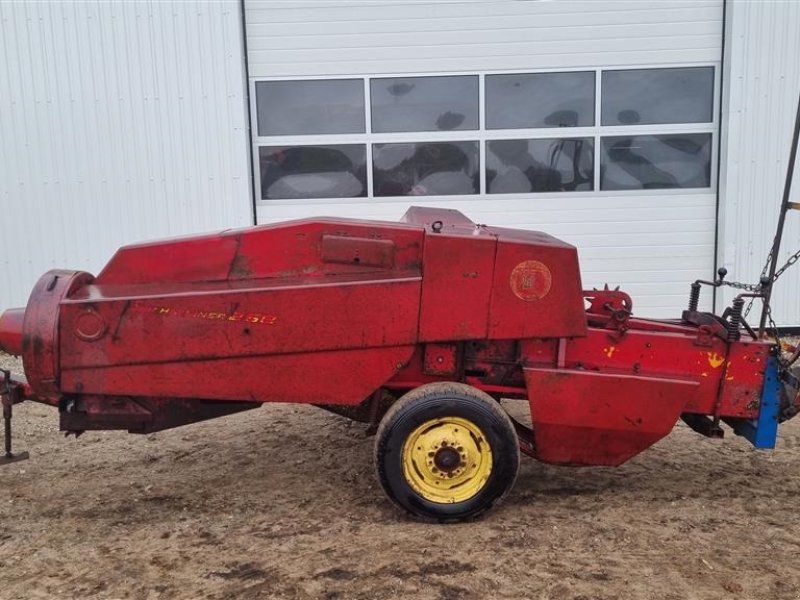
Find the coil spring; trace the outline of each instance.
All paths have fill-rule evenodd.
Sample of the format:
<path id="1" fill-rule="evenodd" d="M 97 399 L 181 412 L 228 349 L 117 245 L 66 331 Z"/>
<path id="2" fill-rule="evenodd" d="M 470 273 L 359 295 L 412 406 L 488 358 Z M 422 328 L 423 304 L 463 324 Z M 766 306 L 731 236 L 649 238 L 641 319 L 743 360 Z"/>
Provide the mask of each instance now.
<path id="1" fill-rule="evenodd" d="M 696 312 L 698 308 L 699 303 L 700 291 L 701 285 L 696 282 L 691 284 L 690 296 L 689 300 L 688 311 L 691 312 Z"/>
<path id="2" fill-rule="evenodd" d="M 734 341 L 740 339 L 740 330 L 742 319 L 742 313 L 745 302 L 743 298 L 738 297 L 733 300 L 728 322 L 727 322 L 726 327 L 729 341 Z"/>

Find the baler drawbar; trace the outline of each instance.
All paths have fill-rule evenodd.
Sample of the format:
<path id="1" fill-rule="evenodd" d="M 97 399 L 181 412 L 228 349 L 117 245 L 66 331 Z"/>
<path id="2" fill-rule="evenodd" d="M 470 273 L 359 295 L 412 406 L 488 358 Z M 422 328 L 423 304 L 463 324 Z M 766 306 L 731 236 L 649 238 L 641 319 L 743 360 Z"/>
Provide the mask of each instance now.
<path id="1" fill-rule="evenodd" d="M 378 477 L 389 498 L 415 516 L 446 521 L 475 517 L 509 492 L 519 467 L 520 451 L 548 464 L 618 466 L 666 436 L 680 418 L 704 436 L 723 437 L 725 424 L 760 448 L 774 448 L 779 421 L 798 413 L 797 382 L 781 358 L 779 345 L 749 328 L 741 310 L 747 296 L 764 297 L 759 291 L 740 295 L 722 317 L 699 309 L 701 284 L 724 285 L 723 270 L 716 281 L 695 283 L 690 290 L 688 309 L 676 320 L 635 318 L 632 299 L 619 289 L 582 290 L 576 248 L 544 233 L 477 225 L 455 210 L 414 207 L 398 223 L 326 218 L 304 220 L 123 247 L 97 276 L 81 271 L 50 270 L 35 285 L 26 308 L 0 314 L 0 349 L 22 357 L 26 378 L 0 374 L 9 458 L 11 406 L 26 399 L 58 408 L 61 430 L 76 434 L 101 428 L 146 433 L 259 407 L 264 402 L 310 403 L 368 424 L 376 436 L 375 454 Z M 503 409 L 500 399 L 525 403 L 531 418 L 515 422 Z"/>

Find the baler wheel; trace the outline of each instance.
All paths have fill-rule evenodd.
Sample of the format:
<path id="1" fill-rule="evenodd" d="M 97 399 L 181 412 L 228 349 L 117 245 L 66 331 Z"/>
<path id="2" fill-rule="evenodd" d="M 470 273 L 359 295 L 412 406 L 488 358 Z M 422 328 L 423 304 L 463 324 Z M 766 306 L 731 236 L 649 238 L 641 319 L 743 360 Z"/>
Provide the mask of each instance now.
<path id="1" fill-rule="evenodd" d="M 499 403 L 480 390 L 461 383 L 437 382 L 421 386 L 407 393 L 394 404 L 382 419 L 376 436 L 375 459 L 378 477 L 385 492 L 394 503 L 415 516 L 441 522 L 455 522 L 476 517 L 498 502 L 510 491 L 516 478 L 520 460 L 518 439 L 512 422 Z"/>

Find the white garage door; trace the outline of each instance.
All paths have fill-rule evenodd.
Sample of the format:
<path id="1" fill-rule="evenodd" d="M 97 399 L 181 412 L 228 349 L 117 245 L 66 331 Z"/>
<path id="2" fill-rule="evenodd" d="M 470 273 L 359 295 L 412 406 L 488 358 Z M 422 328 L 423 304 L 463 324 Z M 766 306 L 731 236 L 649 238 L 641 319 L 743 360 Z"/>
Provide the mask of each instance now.
<path id="1" fill-rule="evenodd" d="M 266 222 L 321 214 L 396 219 L 412 204 L 458 208 L 477 222 L 549 231 L 579 247 L 584 287 L 618 283 L 633 296 L 637 315 L 676 316 L 684 306 L 690 281 L 713 274 L 716 219 L 719 85 L 722 35 L 722 0 L 685 2 L 455 1 L 245 2 L 258 221 Z"/>

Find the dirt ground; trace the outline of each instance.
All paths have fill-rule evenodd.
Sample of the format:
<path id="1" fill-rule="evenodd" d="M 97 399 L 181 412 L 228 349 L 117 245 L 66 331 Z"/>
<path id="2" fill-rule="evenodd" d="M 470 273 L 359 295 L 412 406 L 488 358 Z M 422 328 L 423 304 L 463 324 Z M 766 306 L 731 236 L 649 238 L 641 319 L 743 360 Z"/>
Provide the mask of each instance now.
<path id="1" fill-rule="evenodd" d="M 562 600 L 629 599 L 708 600 L 722 598 L 797 600 L 800 594 L 800 418 L 784 426 L 776 452 L 755 451 L 742 439 L 706 440 L 681 425 L 668 438 L 621 468 L 552 468 L 525 458 L 516 487 L 504 504 L 474 523 L 440 526 L 415 522 L 397 511 L 382 494 L 372 469 L 372 439 L 365 437 L 363 426 L 311 407 L 272 405 L 247 413 L 146 436 L 114 432 L 88 433 L 76 440 L 57 433 L 57 412 L 34 403 L 15 408 L 16 449 L 31 451 L 31 460 L 0 468 L 0 598 L 275 599 L 545 599 Z"/>

